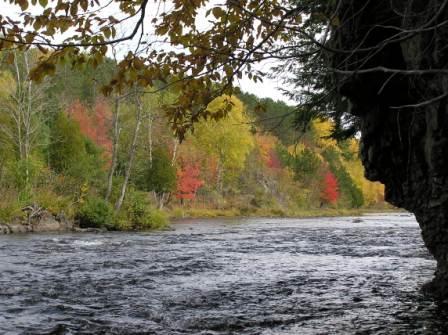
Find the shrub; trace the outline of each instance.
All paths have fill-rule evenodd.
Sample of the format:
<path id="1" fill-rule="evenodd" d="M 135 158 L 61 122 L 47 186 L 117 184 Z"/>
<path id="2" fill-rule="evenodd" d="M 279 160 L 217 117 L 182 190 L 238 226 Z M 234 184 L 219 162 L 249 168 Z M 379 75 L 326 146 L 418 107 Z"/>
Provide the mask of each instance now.
<path id="1" fill-rule="evenodd" d="M 37 204 L 48 211 L 53 214 L 58 214 L 62 212 L 69 217 L 73 217 L 73 207 L 71 202 L 71 198 L 66 196 L 56 194 L 53 190 L 44 188 L 40 188 L 33 191 L 32 202 Z"/>
<path id="2" fill-rule="evenodd" d="M 79 221 L 80 227 L 85 228 L 89 227 L 96 228 L 102 228 L 113 229 L 115 228 L 114 211 L 111 204 L 100 198 L 96 197 L 88 197 L 81 207 L 76 215 L 76 219 Z"/>
<path id="3" fill-rule="evenodd" d="M 162 212 L 153 208 L 149 202 L 147 193 L 136 191 L 131 188 L 129 190 L 117 222 L 117 228 L 123 230 L 131 229 L 134 230 L 142 230 L 159 229 L 165 227 L 168 223 L 167 216 Z"/>
<path id="4" fill-rule="evenodd" d="M 168 223 L 167 217 L 165 213 L 156 209 L 152 209 L 152 210 L 149 214 L 149 216 L 150 220 L 148 221 L 150 224 L 149 228 L 154 229 L 160 229 L 166 227 Z"/>
<path id="5" fill-rule="evenodd" d="M 23 211 L 21 211 L 21 205 L 17 200 L 9 199 L 2 199 L 2 201 L 0 201 L 0 222 L 4 222 L 8 223 L 10 222 L 15 218 L 21 217 L 25 217 L 25 215 Z"/>

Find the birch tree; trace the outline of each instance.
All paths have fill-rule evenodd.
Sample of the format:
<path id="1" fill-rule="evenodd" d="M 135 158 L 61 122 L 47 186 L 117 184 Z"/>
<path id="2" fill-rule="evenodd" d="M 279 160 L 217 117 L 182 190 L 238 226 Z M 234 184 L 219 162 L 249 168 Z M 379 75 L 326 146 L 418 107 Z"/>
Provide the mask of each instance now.
<path id="1" fill-rule="evenodd" d="M 33 59 L 37 56 L 30 51 L 25 51 L 20 54 L 16 52 L 10 72 L 3 72 L 0 76 L 0 85 L 1 89 L 0 100 L 0 113 L 2 117 L 2 121 L 0 124 L 0 129 L 2 141 L 12 146 L 16 158 L 24 169 L 24 183 L 27 188 L 30 182 L 30 159 L 33 151 L 39 143 L 46 105 L 44 98 L 44 84 L 38 85 L 30 80 L 30 72 L 33 65 Z"/>
<path id="2" fill-rule="evenodd" d="M 141 96 L 136 93 L 135 96 L 135 104 L 136 108 L 135 119 L 135 126 L 133 131 L 132 140 L 129 150 L 129 154 L 125 171 L 124 180 L 122 184 L 120 194 L 118 199 L 115 205 L 116 212 L 120 211 L 122 205 L 125 197 L 131 175 L 132 170 L 134 161 L 136 154 L 138 144 L 138 140 L 143 116 L 143 104 L 141 98 Z"/>

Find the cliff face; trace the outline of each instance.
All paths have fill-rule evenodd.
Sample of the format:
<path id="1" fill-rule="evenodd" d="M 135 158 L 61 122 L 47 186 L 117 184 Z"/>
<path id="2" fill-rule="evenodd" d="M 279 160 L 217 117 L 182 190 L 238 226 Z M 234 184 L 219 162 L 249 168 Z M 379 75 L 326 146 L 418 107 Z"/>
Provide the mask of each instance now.
<path id="1" fill-rule="evenodd" d="M 424 242 L 437 261 L 437 269 L 434 281 L 426 288 L 439 297 L 448 297 L 448 95 L 448 73 L 426 69 L 448 69 L 448 25 L 443 22 L 448 19 L 448 9 L 443 6 L 443 1 L 422 0 L 370 1 L 343 0 L 338 12 L 342 23 L 335 31 L 333 37 L 334 47 L 342 51 L 332 55 L 332 66 L 337 69 L 336 80 L 340 94 L 348 98 L 351 103 L 350 112 L 360 117 L 362 138 L 361 154 L 368 179 L 384 183 L 386 187 L 386 201 L 415 213 L 420 225 Z M 368 71 L 364 70 L 382 67 L 403 71 Z M 423 72 L 409 72 L 409 70 L 426 70 Z M 358 50 L 350 53 L 346 50 Z M 362 70 L 355 73 L 349 71 Z"/>

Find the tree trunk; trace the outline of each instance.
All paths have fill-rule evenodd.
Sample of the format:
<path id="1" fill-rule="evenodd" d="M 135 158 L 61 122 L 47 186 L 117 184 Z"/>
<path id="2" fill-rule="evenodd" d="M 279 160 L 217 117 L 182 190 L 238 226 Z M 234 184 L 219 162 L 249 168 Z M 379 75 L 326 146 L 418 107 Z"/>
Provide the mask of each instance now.
<path id="1" fill-rule="evenodd" d="M 149 159 L 150 167 L 152 167 L 153 157 L 153 138 L 152 136 L 153 118 L 152 114 L 149 114 L 148 117 L 148 143 Z"/>
<path id="2" fill-rule="evenodd" d="M 30 151 L 31 143 L 31 131 L 33 107 L 32 104 L 32 84 L 31 80 L 27 77 L 27 86 L 26 95 L 24 103 L 24 111 L 25 111 L 23 119 L 24 123 L 24 153 L 25 167 L 26 179 L 25 183 L 27 189 L 30 183 L 29 160 Z M 29 76 L 30 70 L 28 56 L 28 52 L 25 52 L 24 55 L 25 68 L 27 76 Z"/>
<path id="3" fill-rule="evenodd" d="M 112 158 L 111 164 L 108 175 L 107 189 L 106 191 L 105 200 L 108 201 L 112 192 L 113 184 L 113 179 L 117 165 L 118 157 L 119 138 L 120 134 L 119 119 L 119 96 L 117 95 L 114 102 L 113 125 L 113 133 L 112 154 Z"/>
<path id="4" fill-rule="evenodd" d="M 179 142 L 177 139 L 174 139 L 173 142 L 174 142 L 173 149 L 173 153 L 172 158 L 171 165 L 174 166 L 176 161 L 177 155 L 177 153 Z"/>
<path id="5" fill-rule="evenodd" d="M 217 168 L 217 182 L 216 186 L 219 193 L 222 194 L 223 190 L 224 169 L 221 157 L 218 161 Z"/>
<path id="6" fill-rule="evenodd" d="M 123 203 L 128 185 L 131 174 L 132 169 L 137 147 L 137 143 L 142 119 L 142 105 L 141 98 L 136 94 L 136 105 L 137 109 L 136 118 L 136 124 L 134 130 L 131 147 L 130 148 L 127 167 L 126 166 L 125 177 L 122 186 L 120 194 L 115 206 L 115 212 L 119 212 Z"/>

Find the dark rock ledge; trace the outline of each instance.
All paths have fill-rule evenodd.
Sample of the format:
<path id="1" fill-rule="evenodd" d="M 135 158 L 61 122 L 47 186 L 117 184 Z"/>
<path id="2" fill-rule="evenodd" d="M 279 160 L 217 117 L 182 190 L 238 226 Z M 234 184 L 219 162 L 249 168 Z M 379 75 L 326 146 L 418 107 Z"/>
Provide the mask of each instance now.
<path id="1" fill-rule="evenodd" d="M 339 4 L 339 14 L 346 21 L 335 32 L 333 37 L 334 49 L 355 50 L 350 54 L 342 53 L 333 55 L 333 66 L 353 73 L 335 75 L 339 93 L 350 101 L 349 112 L 358 117 L 361 127 L 361 156 L 368 179 L 385 183 L 387 202 L 414 213 L 420 225 L 424 243 L 437 262 L 434 280 L 424 288 L 442 300 L 448 298 L 448 78 L 446 71 L 448 67 L 448 24 L 448 7 L 445 2 L 437 0 L 394 1 L 384 0 L 369 1 L 343 0 Z M 381 71 L 361 73 L 356 71 L 376 68 L 388 68 L 399 71 L 392 75 Z M 398 32 L 410 32 L 403 38 L 396 38 Z M 419 74 L 411 74 L 415 70 L 423 70 Z M 430 73 L 424 70 L 439 69 Z"/>

